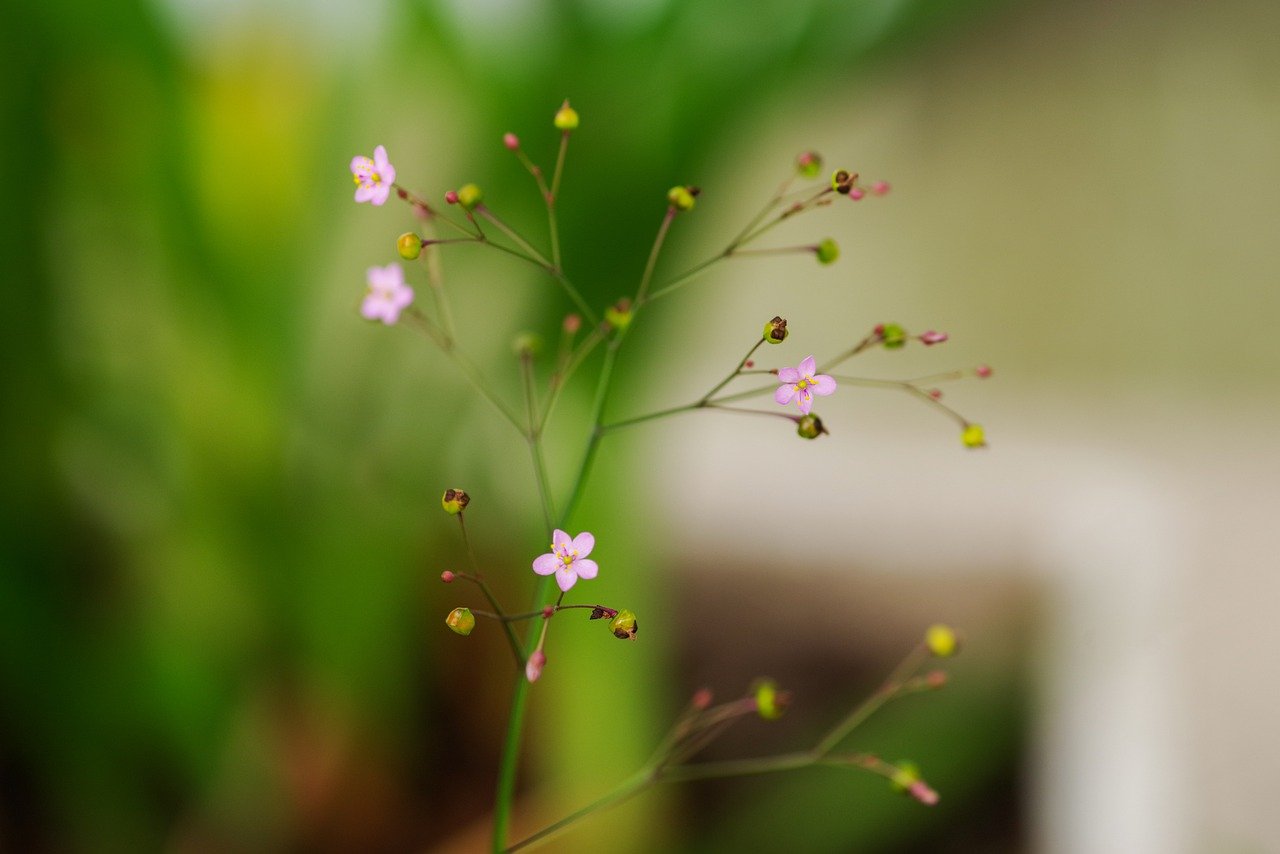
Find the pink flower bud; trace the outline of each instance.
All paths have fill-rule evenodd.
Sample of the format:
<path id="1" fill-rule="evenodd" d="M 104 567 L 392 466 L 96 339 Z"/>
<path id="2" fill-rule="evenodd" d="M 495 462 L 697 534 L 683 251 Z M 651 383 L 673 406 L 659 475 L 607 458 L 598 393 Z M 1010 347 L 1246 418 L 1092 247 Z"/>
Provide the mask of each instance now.
<path id="1" fill-rule="evenodd" d="M 456 576 L 454 572 L 445 570 L 447 571 L 442 572 L 440 578 L 443 583 L 452 583 Z"/>
<path id="2" fill-rule="evenodd" d="M 925 675 L 925 682 L 928 687 L 935 689 L 939 689 L 945 686 L 948 680 L 947 674 L 943 671 L 939 670 L 933 670 Z"/>
<path id="3" fill-rule="evenodd" d="M 744 367 L 749 369 L 754 368 L 754 360 L 748 360 L 744 363 Z"/>
<path id="4" fill-rule="evenodd" d="M 926 345 L 930 346 L 948 341 L 948 334 L 944 332 L 939 332 L 930 330 L 923 333 L 919 336 L 919 340 Z"/>
<path id="5" fill-rule="evenodd" d="M 888 193 L 890 189 L 890 184 L 886 181 L 881 180 L 874 183 L 871 189 L 874 194 L 882 196 Z"/>
<path id="6" fill-rule="evenodd" d="M 450 190 L 445 193 L 444 197 L 447 204 L 453 205 L 459 203 L 459 196 L 456 190 Z"/>
<path id="7" fill-rule="evenodd" d="M 981 364 L 975 368 L 975 374 L 980 378 L 986 379 L 992 375 L 992 368 L 985 364 Z"/>
<path id="8" fill-rule="evenodd" d="M 861 200 L 865 195 L 865 191 L 858 187 L 852 187 L 847 195 L 851 200 L 856 201 Z"/>
<path id="9" fill-rule="evenodd" d="M 708 688 L 704 687 L 695 692 L 691 701 L 691 705 L 698 711 L 706 710 L 711 704 L 713 697 L 712 691 Z"/>
<path id="10" fill-rule="evenodd" d="M 929 390 L 928 394 L 932 399 L 937 400 L 942 398 L 943 392 L 939 389 L 935 388 Z"/>
<path id="11" fill-rule="evenodd" d="M 536 682 L 540 677 L 546 662 L 546 655 L 540 650 L 536 650 L 529 658 L 525 669 L 526 679 L 531 683 Z"/>
<path id="12" fill-rule="evenodd" d="M 565 334 L 572 335 L 577 333 L 581 329 L 582 320 L 580 316 L 576 314 L 569 314 L 564 318 L 563 325 L 563 330 Z"/>
<path id="13" fill-rule="evenodd" d="M 937 792 L 929 787 L 924 781 L 916 781 L 909 786 L 907 790 L 908 794 L 924 805 L 933 806 L 939 802 L 939 796 Z"/>
<path id="14" fill-rule="evenodd" d="M 542 610 L 542 615 L 543 619 L 548 619 L 552 617 L 555 612 L 555 608 L 551 605 L 546 605 Z"/>
<path id="15" fill-rule="evenodd" d="M 516 150 L 520 147 L 519 138 L 514 134 L 509 132 L 504 134 L 503 138 L 503 142 L 506 148 L 512 151 Z"/>

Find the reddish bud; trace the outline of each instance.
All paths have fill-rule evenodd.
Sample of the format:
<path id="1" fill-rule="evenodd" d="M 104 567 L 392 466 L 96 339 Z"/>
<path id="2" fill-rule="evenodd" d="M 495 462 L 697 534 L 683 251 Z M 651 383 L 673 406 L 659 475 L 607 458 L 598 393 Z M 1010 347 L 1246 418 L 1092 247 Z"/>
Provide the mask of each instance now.
<path id="1" fill-rule="evenodd" d="M 909 786 L 907 790 L 908 794 L 924 805 L 933 806 L 939 802 L 939 796 L 937 792 L 931 788 L 923 781 L 916 781 Z"/>
<path id="2" fill-rule="evenodd" d="M 744 363 L 744 367 L 749 369 L 755 366 L 754 360 L 748 360 Z"/>
<path id="3" fill-rule="evenodd" d="M 456 577 L 455 573 L 447 570 L 442 572 L 440 578 L 443 583 L 452 583 Z"/>
<path id="4" fill-rule="evenodd" d="M 543 619 L 549 619 L 554 615 L 555 611 L 555 607 L 551 605 L 546 605 L 542 610 L 542 615 Z"/>
<path id="5" fill-rule="evenodd" d="M 886 181 L 881 180 L 874 183 L 871 189 L 874 194 L 882 196 L 888 193 L 890 189 L 890 184 Z"/>
<path id="6" fill-rule="evenodd" d="M 933 330 L 929 330 L 919 335 L 919 340 L 926 345 L 929 346 L 942 343 L 948 340 L 948 334 L 944 332 L 938 332 Z"/>
<path id="7" fill-rule="evenodd" d="M 706 710 L 710 706 L 713 699 L 713 695 L 711 690 L 704 687 L 696 691 L 691 700 L 691 704 L 696 710 L 701 711 Z"/>
<path id="8" fill-rule="evenodd" d="M 509 132 L 503 135 L 503 142 L 506 148 L 513 151 L 517 150 L 520 146 L 519 139 L 515 134 Z"/>
<path id="9" fill-rule="evenodd" d="M 925 684 L 930 688 L 935 689 L 939 689 L 943 687 L 947 684 L 948 678 L 947 674 L 943 671 L 939 670 L 933 670 L 925 675 Z"/>
<path id="10" fill-rule="evenodd" d="M 580 316 L 576 314 L 569 314 L 564 318 L 563 325 L 563 330 L 566 335 L 575 335 L 581 328 L 582 320 Z"/>
<path id="11" fill-rule="evenodd" d="M 985 364 L 983 364 L 976 367 L 974 371 L 977 377 L 985 379 L 992 375 L 992 368 Z"/>
<path id="12" fill-rule="evenodd" d="M 539 649 L 532 653 L 527 662 L 525 670 L 526 678 L 530 683 L 536 682 L 540 677 L 543 669 L 546 663 L 546 655 Z"/>
<path id="13" fill-rule="evenodd" d="M 456 190 L 450 190 L 445 193 L 444 198 L 447 204 L 454 205 L 459 202 L 459 196 Z"/>
<path id="14" fill-rule="evenodd" d="M 935 388 L 931 389 L 927 392 L 932 399 L 937 400 L 941 399 L 944 393 L 939 389 Z"/>
<path id="15" fill-rule="evenodd" d="M 848 196 L 851 200 L 856 201 L 861 200 L 865 195 L 865 191 L 859 187 L 851 187 L 848 193 Z"/>

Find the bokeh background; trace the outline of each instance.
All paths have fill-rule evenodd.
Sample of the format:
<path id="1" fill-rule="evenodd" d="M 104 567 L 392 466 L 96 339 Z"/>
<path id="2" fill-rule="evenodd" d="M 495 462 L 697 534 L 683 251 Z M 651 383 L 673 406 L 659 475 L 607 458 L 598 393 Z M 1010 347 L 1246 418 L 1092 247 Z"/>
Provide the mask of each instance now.
<path id="1" fill-rule="evenodd" d="M 498 633 L 452 636 L 441 617 L 472 594 L 436 580 L 465 555 L 437 500 L 444 487 L 465 486 L 475 498 L 469 523 L 500 594 L 515 607 L 532 589 L 527 563 L 545 544 L 523 446 L 413 330 L 365 323 L 356 312 L 367 266 L 390 262 L 394 237 L 414 224 L 405 205 L 354 206 L 347 161 L 385 143 L 404 183 L 430 197 L 475 180 L 506 219 L 542 235 L 538 196 L 499 140 L 511 130 L 548 166 L 556 143 L 549 116 L 567 95 L 582 115 L 561 197 L 566 266 L 597 306 L 633 290 L 672 183 L 700 184 L 699 209 L 678 223 L 659 273 L 669 275 L 719 250 L 806 147 L 895 187 L 889 197 L 836 206 L 778 231 L 778 244 L 836 237 L 844 256 L 830 268 L 799 256 L 732 263 L 642 316 L 625 349 L 612 411 L 619 417 L 696 397 L 730 367 L 764 320 L 778 312 L 792 321 L 779 363 L 843 349 L 880 320 L 951 332 L 945 347 L 872 354 L 856 366 L 870 376 L 908 376 L 988 361 L 996 378 L 948 388 L 947 400 L 987 427 L 990 449 L 966 454 L 950 421 L 892 392 L 848 391 L 821 406 L 832 436 L 806 444 L 769 420 L 699 414 L 610 437 L 576 527 L 595 531 L 602 570 L 589 595 L 639 612 L 640 642 L 623 645 L 587 621 L 557 621 L 548 670 L 536 688 L 516 820 L 518 836 L 573 810 L 637 767 L 695 688 L 733 697 L 756 675 L 773 675 L 795 690 L 796 708 L 778 724 L 746 723 L 711 752 L 736 757 L 806 745 L 877 682 L 931 621 L 963 626 L 968 642 L 947 691 L 890 707 L 851 743 L 920 764 L 943 798 L 932 811 L 892 794 L 880 779 L 823 771 L 659 790 L 584 823 L 552 850 L 1053 851 L 1271 851 L 1280 846 L 1274 610 L 1280 594 L 1272 529 L 1280 512 L 1277 236 L 1280 232 L 1280 7 L 1266 0 L 1108 2 L 603 0 L 339 3 L 56 0 L 6 8 L 0 32 L 0 157 L 10 190 L 0 203 L 0 849 L 13 851 L 482 850 L 511 678 Z M 569 305 L 556 288 L 516 262 L 463 247 L 443 257 L 466 347 L 513 400 L 519 391 L 509 340 L 523 328 L 552 336 Z M 560 490 L 583 439 L 589 368 L 557 419 L 550 451 Z"/>

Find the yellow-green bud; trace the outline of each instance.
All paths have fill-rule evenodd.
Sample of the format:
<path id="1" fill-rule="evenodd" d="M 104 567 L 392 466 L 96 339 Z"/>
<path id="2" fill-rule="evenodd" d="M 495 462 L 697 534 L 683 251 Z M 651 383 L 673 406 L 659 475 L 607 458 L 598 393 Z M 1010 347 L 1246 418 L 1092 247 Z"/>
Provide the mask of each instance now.
<path id="1" fill-rule="evenodd" d="M 609 624 L 610 631 L 619 639 L 625 639 L 634 640 L 638 633 L 638 623 L 635 615 L 631 610 L 621 609 Z"/>
<path id="2" fill-rule="evenodd" d="M 790 699 L 789 693 L 778 691 L 776 684 L 770 680 L 763 680 L 756 684 L 754 697 L 758 715 L 765 720 L 776 720 L 782 716 Z"/>
<path id="3" fill-rule="evenodd" d="M 567 98 L 561 107 L 554 116 L 554 125 L 557 129 L 567 132 L 576 129 L 579 125 L 579 116 L 577 112 L 571 108 Z"/>
<path id="4" fill-rule="evenodd" d="M 816 178 L 820 173 L 823 163 L 822 158 L 817 152 L 811 151 L 806 151 L 797 156 L 796 166 L 798 174 L 805 178 L 809 179 Z"/>
<path id="5" fill-rule="evenodd" d="M 468 505 L 470 501 L 470 497 L 465 491 L 457 489 L 447 489 L 444 493 L 441 501 L 443 509 L 448 513 L 452 515 L 456 515 L 462 512 Z"/>
<path id="6" fill-rule="evenodd" d="M 397 240 L 397 250 L 401 257 L 411 261 L 417 259 L 421 253 L 422 243 L 421 238 L 416 234 L 409 232 L 401 235 Z"/>
<path id="7" fill-rule="evenodd" d="M 926 630 L 924 642 L 932 655 L 941 658 L 951 657 L 959 650 L 959 639 L 954 630 L 945 624 L 936 624 L 931 626 Z"/>
<path id="8" fill-rule="evenodd" d="M 457 190 L 458 201 L 466 210 L 471 210 L 482 202 L 483 198 L 482 190 L 475 183 L 468 183 Z"/>
<path id="9" fill-rule="evenodd" d="M 877 326 L 875 331 L 880 335 L 882 342 L 886 349 L 899 349 L 905 346 L 907 339 L 906 333 L 904 329 L 901 325 L 894 323 L 884 323 Z"/>
<path id="10" fill-rule="evenodd" d="M 476 620 L 470 609 L 463 607 L 459 607 L 450 612 L 445 621 L 447 626 L 455 633 L 462 636 L 468 636 L 473 630 L 476 624 Z"/>
<path id="11" fill-rule="evenodd" d="M 821 420 L 815 415 L 811 413 L 801 417 L 798 421 L 797 434 L 803 438 L 808 439 L 814 439 L 827 432 Z"/>
<path id="12" fill-rule="evenodd" d="M 630 299 L 623 297 L 616 303 L 605 310 L 604 319 L 609 326 L 617 330 L 625 329 L 631 322 L 633 315 Z"/>
<path id="13" fill-rule="evenodd" d="M 895 764 L 896 770 L 891 779 L 891 785 L 896 792 L 906 793 L 912 785 L 922 780 L 920 770 L 916 764 L 908 760 L 900 760 Z"/>
<path id="14" fill-rule="evenodd" d="M 690 211 L 695 205 L 697 192 L 696 188 L 692 188 L 684 186 L 675 186 L 668 191 L 667 198 L 671 205 L 682 211 Z"/>
<path id="15" fill-rule="evenodd" d="M 764 325 L 762 336 L 765 341 L 771 344 L 778 344 L 785 340 L 788 335 L 787 321 L 780 316 L 776 316 Z"/>
<path id="16" fill-rule="evenodd" d="M 984 430 L 981 425 L 974 423 L 969 423 L 965 427 L 962 433 L 961 438 L 964 445 L 968 448 L 980 448 L 986 446 Z"/>
<path id="17" fill-rule="evenodd" d="M 542 348 L 542 342 L 540 337 L 533 333 L 529 332 L 524 332 L 519 334 L 513 339 L 512 348 L 515 355 L 520 358 L 531 358 L 539 354 Z"/>
<path id="18" fill-rule="evenodd" d="M 837 243 L 832 239 L 826 238 L 819 243 L 816 249 L 816 256 L 819 262 L 824 265 L 829 265 L 839 258 L 839 248 Z"/>

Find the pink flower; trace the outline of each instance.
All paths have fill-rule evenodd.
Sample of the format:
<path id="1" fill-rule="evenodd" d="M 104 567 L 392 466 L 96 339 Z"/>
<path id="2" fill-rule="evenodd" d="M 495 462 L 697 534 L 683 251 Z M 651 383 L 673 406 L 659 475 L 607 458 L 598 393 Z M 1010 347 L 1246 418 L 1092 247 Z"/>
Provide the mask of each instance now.
<path id="1" fill-rule="evenodd" d="M 831 376 L 819 374 L 815 375 L 816 363 L 812 355 L 803 360 L 797 368 L 784 367 L 778 370 L 777 377 L 782 384 L 775 392 L 775 401 L 781 405 L 787 405 L 793 400 L 797 401 L 801 413 L 806 416 L 812 408 L 812 397 L 814 393 L 825 396 L 833 393 L 836 388 L 836 382 Z"/>
<path id="2" fill-rule="evenodd" d="M 368 290 L 361 307 L 361 315 L 370 320 L 381 320 L 384 324 L 391 325 L 397 322 L 401 311 L 412 302 L 414 295 L 413 290 L 405 284 L 403 270 L 397 262 L 383 267 L 370 267 L 367 273 Z"/>
<path id="3" fill-rule="evenodd" d="M 937 344 L 947 341 L 949 337 L 947 333 L 943 332 L 938 332 L 934 330 L 930 330 L 919 335 L 919 340 L 927 346 L 931 346 Z"/>
<path id="4" fill-rule="evenodd" d="M 531 683 L 535 682 L 540 678 L 543 668 L 546 663 L 546 657 L 542 650 L 538 649 L 531 654 L 526 664 L 525 673 L 527 681 Z"/>
<path id="5" fill-rule="evenodd" d="M 557 529 L 553 533 L 552 551 L 535 559 L 532 565 L 534 572 L 540 575 L 555 574 L 557 583 L 562 591 L 567 591 L 573 587 L 579 577 L 586 579 L 594 579 L 599 571 L 596 561 L 586 559 L 594 547 L 594 535 L 584 532 L 571 539 L 564 531 Z"/>
<path id="6" fill-rule="evenodd" d="M 396 176 L 396 170 L 388 160 L 385 148 L 380 145 L 375 148 L 373 159 L 363 156 L 357 156 L 352 159 L 350 166 L 356 186 L 354 198 L 357 203 L 370 202 L 377 207 L 385 203 L 389 195 Z"/>

